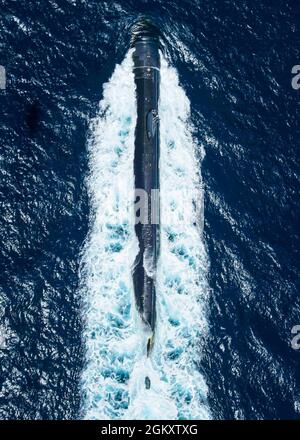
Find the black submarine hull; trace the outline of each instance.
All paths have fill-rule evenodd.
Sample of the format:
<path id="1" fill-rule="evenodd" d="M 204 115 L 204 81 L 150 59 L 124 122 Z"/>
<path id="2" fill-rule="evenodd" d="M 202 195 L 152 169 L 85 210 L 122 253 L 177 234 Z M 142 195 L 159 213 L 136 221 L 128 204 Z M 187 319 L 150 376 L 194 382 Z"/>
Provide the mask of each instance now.
<path id="1" fill-rule="evenodd" d="M 137 308 L 143 321 L 154 335 L 156 319 L 156 272 L 160 241 L 159 218 L 159 127 L 158 110 L 160 75 L 160 66 L 159 43 L 156 37 L 141 34 L 134 43 L 133 61 L 134 65 L 133 69 L 136 88 L 137 118 L 135 133 L 134 169 L 136 197 L 135 204 L 135 231 L 139 245 L 139 251 L 135 261 L 133 272 L 133 282 Z M 152 343 L 153 338 L 149 338 L 148 345 Z"/>

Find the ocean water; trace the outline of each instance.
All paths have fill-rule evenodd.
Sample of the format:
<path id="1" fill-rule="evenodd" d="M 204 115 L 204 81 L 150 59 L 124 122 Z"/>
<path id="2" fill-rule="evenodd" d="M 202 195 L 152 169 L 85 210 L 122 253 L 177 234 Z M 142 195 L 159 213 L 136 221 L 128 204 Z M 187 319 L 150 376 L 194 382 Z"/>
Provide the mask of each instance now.
<path id="1" fill-rule="evenodd" d="M 299 63 L 299 3 L 295 1 L 138 1 L 109 2 L 64 0 L 32 2 L 1 1 L 0 65 L 6 67 L 6 90 L 0 90 L 1 127 L 0 166 L 1 237 L 0 258 L 0 419 L 159 418 L 163 415 L 171 418 L 262 419 L 299 419 L 300 410 L 299 352 L 291 347 L 292 327 L 300 324 L 299 287 L 299 92 L 291 87 L 292 67 Z M 137 247 L 132 225 L 133 143 L 135 116 L 134 91 L 129 46 L 130 26 L 145 13 L 160 27 L 162 34 L 162 61 L 160 115 L 161 121 L 162 250 L 159 265 L 159 328 L 152 358 L 145 363 L 143 338 L 133 303 L 130 269 Z M 186 222 L 178 224 L 173 219 L 182 213 L 178 195 L 185 193 Z M 144 374 L 151 376 L 152 391 L 144 390 Z M 202 209 L 193 211 L 195 198 Z"/>

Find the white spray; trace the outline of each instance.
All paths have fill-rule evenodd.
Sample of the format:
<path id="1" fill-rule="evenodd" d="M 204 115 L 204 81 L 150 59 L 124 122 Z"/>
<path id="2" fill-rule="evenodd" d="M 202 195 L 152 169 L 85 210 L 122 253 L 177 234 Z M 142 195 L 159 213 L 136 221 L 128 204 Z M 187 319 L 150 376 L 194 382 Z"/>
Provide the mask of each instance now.
<path id="1" fill-rule="evenodd" d="M 161 250 L 157 270 L 157 327 L 154 346 L 150 358 L 146 356 L 145 349 L 148 335 L 143 328 L 135 306 L 132 278 L 132 268 L 138 249 L 138 243 L 134 231 L 134 181 L 133 168 L 136 115 L 135 87 L 132 69 L 132 52 L 130 51 L 121 65 L 117 65 L 109 82 L 105 86 L 99 112 L 92 125 L 92 137 L 89 144 L 90 172 L 87 181 L 92 207 L 91 229 L 83 252 L 81 280 L 85 322 L 86 363 L 82 376 L 84 418 L 92 419 L 208 419 L 209 413 L 206 402 L 206 385 L 196 365 L 200 355 L 199 338 L 206 332 L 205 307 L 207 292 L 207 259 L 202 237 L 201 225 L 203 220 L 195 207 L 201 205 L 203 194 L 199 169 L 195 156 L 196 145 L 192 137 L 189 122 L 190 104 L 183 90 L 179 85 L 177 73 L 162 58 L 160 100 L 160 173 L 161 195 Z M 151 389 L 145 389 L 145 376 L 150 377 Z"/>

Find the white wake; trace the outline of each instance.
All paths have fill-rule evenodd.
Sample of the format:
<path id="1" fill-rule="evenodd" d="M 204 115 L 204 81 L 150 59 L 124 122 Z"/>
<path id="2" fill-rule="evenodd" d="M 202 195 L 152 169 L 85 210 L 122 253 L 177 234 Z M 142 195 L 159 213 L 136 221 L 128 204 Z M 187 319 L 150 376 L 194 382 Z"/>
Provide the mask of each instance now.
<path id="1" fill-rule="evenodd" d="M 117 65 L 111 78 L 105 86 L 99 112 L 92 124 L 89 152 L 90 170 L 87 181 L 92 207 L 92 214 L 90 232 L 83 251 L 81 275 L 81 288 L 84 307 L 86 362 L 82 377 L 83 401 L 83 411 L 85 419 L 209 419 L 209 411 L 206 401 L 207 387 L 197 367 L 201 352 L 200 339 L 206 332 L 205 307 L 207 300 L 207 259 L 202 236 L 203 211 L 202 206 L 203 193 L 199 171 L 200 165 L 196 159 L 197 145 L 192 136 L 192 128 L 189 123 L 190 105 L 183 89 L 179 86 L 177 72 L 162 59 L 161 75 L 160 124 L 161 248 L 157 277 L 157 326 L 154 348 L 150 359 L 146 358 L 145 352 L 147 337 L 142 328 L 135 306 L 131 269 L 138 249 L 138 244 L 134 231 L 134 213 L 133 208 L 134 186 L 133 164 L 134 154 L 134 134 L 136 119 L 135 87 L 132 69 L 132 52 L 130 51 L 121 65 Z M 145 376 L 150 376 L 151 389 L 145 389 Z"/>

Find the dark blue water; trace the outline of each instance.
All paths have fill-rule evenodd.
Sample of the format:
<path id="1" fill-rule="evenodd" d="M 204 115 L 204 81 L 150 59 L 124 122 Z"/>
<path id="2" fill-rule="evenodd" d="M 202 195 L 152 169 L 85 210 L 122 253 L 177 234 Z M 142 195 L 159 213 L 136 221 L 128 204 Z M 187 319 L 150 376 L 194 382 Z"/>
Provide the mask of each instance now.
<path id="1" fill-rule="evenodd" d="M 7 89 L 0 92 L 1 132 L 0 228 L 1 234 L 0 263 L 0 418 L 5 419 L 71 419 L 80 417 L 81 396 L 80 377 L 84 361 L 78 275 L 80 252 L 88 230 L 89 204 L 84 180 L 87 173 L 86 143 L 90 118 L 95 116 L 102 91 L 102 84 L 108 80 L 117 62 L 121 62 L 128 49 L 130 27 L 142 13 L 152 17 L 162 30 L 165 55 L 179 72 L 180 80 L 191 102 L 192 116 L 198 141 L 204 145 L 206 153 L 201 170 L 205 185 L 205 237 L 210 264 L 209 338 L 203 342 L 201 368 L 209 389 L 209 405 L 214 418 L 279 419 L 300 418 L 300 352 L 291 348 L 291 328 L 300 323 L 299 286 L 299 92 L 291 87 L 291 66 L 300 63 L 299 36 L 299 2 L 295 1 L 124 1 L 114 2 L 57 0 L 36 2 L 1 0 L 0 62 L 7 70 Z"/>

